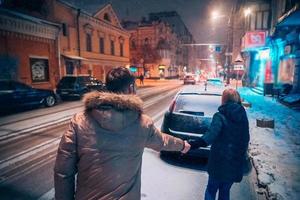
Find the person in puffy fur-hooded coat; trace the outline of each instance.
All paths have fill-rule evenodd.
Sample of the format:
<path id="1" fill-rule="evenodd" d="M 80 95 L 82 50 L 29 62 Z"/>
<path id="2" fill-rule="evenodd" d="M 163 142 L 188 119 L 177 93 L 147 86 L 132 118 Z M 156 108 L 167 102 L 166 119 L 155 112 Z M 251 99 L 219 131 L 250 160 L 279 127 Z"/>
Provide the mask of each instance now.
<path id="1" fill-rule="evenodd" d="M 142 155 L 145 147 L 151 148 L 157 151 L 165 150 L 170 151 L 180 151 L 185 152 L 190 148 L 188 144 L 180 139 L 162 133 L 154 126 L 154 122 L 147 115 L 143 114 L 142 107 L 142 100 L 138 97 L 134 95 L 134 80 L 127 69 L 121 67 L 111 70 L 108 74 L 106 80 L 107 87 L 110 92 L 93 92 L 89 93 L 84 97 L 85 111 L 77 114 L 72 118 L 68 129 L 64 134 L 59 145 L 54 171 L 55 189 L 55 196 L 56 200 L 63 199 L 89 199 L 112 200 L 118 199 L 127 200 L 136 200 L 140 199 Z M 75 176 L 77 173 L 77 183 L 75 188 Z"/>

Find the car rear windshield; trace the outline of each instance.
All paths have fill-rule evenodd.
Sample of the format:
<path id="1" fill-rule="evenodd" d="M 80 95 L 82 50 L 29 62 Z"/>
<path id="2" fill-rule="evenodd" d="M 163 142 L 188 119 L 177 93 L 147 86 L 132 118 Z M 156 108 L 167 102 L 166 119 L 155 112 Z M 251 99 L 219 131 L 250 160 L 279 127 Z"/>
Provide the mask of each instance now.
<path id="1" fill-rule="evenodd" d="M 211 117 L 218 109 L 221 103 L 221 95 L 215 94 L 183 94 L 178 96 L 174 110 L 174 112 L 178 112 L 182 113 L 199 115 Z"/>

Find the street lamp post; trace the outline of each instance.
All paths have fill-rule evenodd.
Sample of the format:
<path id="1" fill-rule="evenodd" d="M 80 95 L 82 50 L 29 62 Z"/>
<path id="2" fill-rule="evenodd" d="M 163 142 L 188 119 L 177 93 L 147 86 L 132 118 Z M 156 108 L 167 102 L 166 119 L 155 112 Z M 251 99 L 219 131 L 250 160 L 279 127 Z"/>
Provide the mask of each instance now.
<path id="1" fill-rule="evenodd" d="M 231 8 L 230 14 L 228 16 L 226 15 L 221 15 L 216 11 L 212 12 L 212 19 L 214 20 L 218 18 L 225 17 L 227 17 L 227 33 L 226 50 L 225 54 L 226 58 L 225 63 L 227 70 L 227 84 L 230 84 L 230 76 L 229 76 L 231 72 L 230 66 L 231 62 L 229 56 L 232 56 L 233 54 L 232 44 L 233 40 L 233 19 L 232 21 L 234 10 L 235 4 L 233 4 Z M 244 11 L 244 13 L 245 17 L 249 17 L 251 14 L 251 10 L 250 8 L 246 8 Z"/>
<path id="2" fill-rule="evenodd" d="M 226 75 L 227 81 L 226 79 L 227 84 L 230 84 L 230 63 L 229 56 L 233 55 L 232 54 L 232 49 L 230 43 L 230 41 L 232 41 L 233 34 L 231 30 L 232 28 L 232 18 L 234 6 L 232 6 L 231 11 L 229 15 L 220 15 L 218 11 L 213 11 L 212 14 L 212 20 L 217 20 L 215 19 L 226 17 L 227 19 L 227 37 L 226 41 L 225 62 L 225 68 L 227 69 L 226 71 Z"/>

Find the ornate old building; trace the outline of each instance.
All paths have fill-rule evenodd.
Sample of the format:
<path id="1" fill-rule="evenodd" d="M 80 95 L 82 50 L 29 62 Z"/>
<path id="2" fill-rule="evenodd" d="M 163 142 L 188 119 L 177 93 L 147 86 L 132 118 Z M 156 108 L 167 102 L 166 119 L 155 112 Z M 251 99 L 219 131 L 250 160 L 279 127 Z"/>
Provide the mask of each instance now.
<path id="1" fill-rule="evenodd" d="M 178 49 L 180 48 L 180 42 L 175 34 L 167 23 L 155 21 L 148 21 L 144 19 L 140 22 L 124 21 L 123 26 L 129 31 L 130 35 L 130 54 L 131 70 L 136 72 L 138 74 L 145 73 L 145 75 L 152 78 L 165 77 L 175 77 L 179 75 L 177 58 L 176 53 L 178 53 Z"/>
<path id="2" fill-rule="evenodd" d="M 129 66 L 129 35 L 122 27 L 111 5 L 107 4 L 91 8 L 84 4 L 71 4 L 66 1 L 60 0 L 52 1 L 52 2 L 49 6 L 51 10 L 47 16 L 47 19 L 61 24 L 60 41 L 60 61 L 61 73 L 64 75 L 75 74 L 89 74 L 103 81 L 104 81 L 106 72 L 112 68 L 118 66 Z"/>
<path id="3" fill-rule="evenodd" d="M 33 6 L 29 3 L 25 1 L 21 4 L 13 1 L 4 1 L 3 6 L 10 10 L 11 12 L 18 13 L 23 16 L 33 16 L 41 21 L 49 22 L 47 25 L 50 29 L 55 23 L 56 27 L 56 34 L 50 38 L 46 37 L 52 44 L 51 48 L 44 46 L 34 42 L 29 45 L 34 49 L 40 49 L 39 53 L 46 51 L 55 55 L 50 58 L 54 59 L 48 62 L 49 73 L 49 77 L 55 76 L 54 80 L 50 87 L 54 88 L 57 83 L 62 76 L 67 75 L 89 74 L 105 82 L 105 73 L 112 68 L 118 66 L 129 66 L 129 34 L 122 27 L 111 5 L 107 4 L 96 7 L 90 8 L 83 4 L 82 5 L 72 4 L 62 0 L 36 1 L 37 5 Z M 8 47 L 1 47 L 4 54 L 15 45 L 8 43 L 7 38 L 4 38 Z M 26 57 L 29 51 L 24 51 L 20 50 L 20 54 Z M 18 32 L 18 29 L 24 25 L 15 26 L 14 32 Z M 30 75 L 31 71 L 25 70 L 23 73 L 28 73 L 26 77 Z M 39 36 L 44 37 L 43 31 Z M 22 67 L 30 67 L 26 64 Z M 39 56 L 43 58 L 48 56 Z"/>

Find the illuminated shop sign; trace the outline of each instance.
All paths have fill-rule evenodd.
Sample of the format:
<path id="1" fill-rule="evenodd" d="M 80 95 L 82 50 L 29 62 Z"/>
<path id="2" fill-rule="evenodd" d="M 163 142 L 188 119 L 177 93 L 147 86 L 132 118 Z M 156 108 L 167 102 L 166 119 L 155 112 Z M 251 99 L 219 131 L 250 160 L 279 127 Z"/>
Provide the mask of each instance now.
<path id="1" fill-rule="evenodd" d="M 243 41 L 242 48 L 245 49 L 249 48 L 260 47 L 265 46 L 266 42 L 266 32 L 264 31 L 252 31 L 250 32 L 246 32 L 246 33 L 242 40 Z"/>

